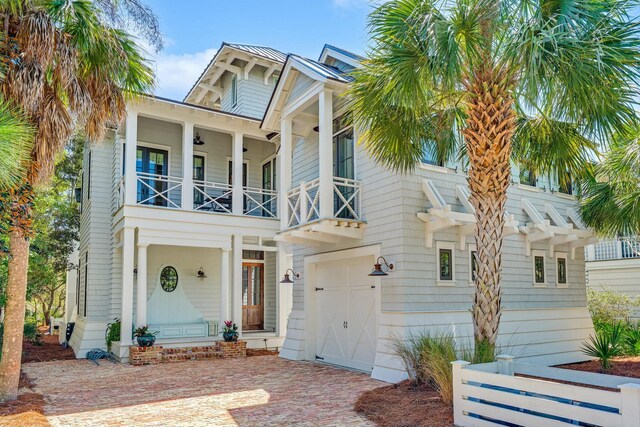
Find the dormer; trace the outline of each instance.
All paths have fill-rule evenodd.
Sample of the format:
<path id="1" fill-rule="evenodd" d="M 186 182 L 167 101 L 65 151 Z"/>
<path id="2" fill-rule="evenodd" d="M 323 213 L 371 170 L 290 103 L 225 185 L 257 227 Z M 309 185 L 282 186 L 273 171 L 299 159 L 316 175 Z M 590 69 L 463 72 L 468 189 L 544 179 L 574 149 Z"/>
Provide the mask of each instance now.
<path id="1" fill-rule="evenodd" d="M 260 119 L 263 115 L 270 97 L 274 89 L 286 58 L 285 54 L 272 48 L 245 44 L 233 44 L 224 42 L 221 46 L 212 60 L 205 69 L 185 98 L 184 102 Z"/>
<path id="2" fill-rule="evenodd" d="M 358 67 L 360 62 L 361 62 L 365 59 L 361 56 L 356 54 L 334 46 L 326 44 L 323 48 L 318 60 L 320 62 L 331 67 L 338 69 L 344 73 L 347 73 L 354 68 Z"/>

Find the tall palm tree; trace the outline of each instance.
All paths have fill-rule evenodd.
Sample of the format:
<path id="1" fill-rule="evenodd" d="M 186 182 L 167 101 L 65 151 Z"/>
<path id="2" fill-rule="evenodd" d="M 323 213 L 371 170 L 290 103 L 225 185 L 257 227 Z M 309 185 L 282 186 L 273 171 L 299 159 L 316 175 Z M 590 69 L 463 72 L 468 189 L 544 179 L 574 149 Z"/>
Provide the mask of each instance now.
<path id="1" fill-rule="evenodd" d="M 501 313 L 501 275 L 504 213 L 512 159 L 521 162 L 539 175 L 578 176 L 599 142 L 635 119 L 632 89 L 639 81 L 640 41 L 637 21 L 630 19 L 627 0 L 391 0 L 380 4 L 368 17 L 373 44 L 363 66 L 354 72 L 355 82 L 350 90 L 355 123 L 364 130 L 361 141 L 378 162 L 398 171 L 411 170 L 427 152 L 435 153 L 442 162 L 462 151 L 469 163 L 468 182 L 477 222 L 476 235 L 478 269 L 472 313 L 476 351 L 495 349 Z"/>
<path id="2" fill-rule="evenodd" d="M 0 192 L 5 191 L 13 185 L 17 184 L 23 174 L 28 159 L 31 146 L 33 131 L 32 127 L 20 110 L 13 108 L 0 97 Z"/>
<path id="3" fill-rule="evenodd" d="M 9 257 L 4 339 L 0 364 L 0 400 L 14 399 L 17 394 L 22 346 L 29 247 L 29 239 L 33 232 L 31 218 L 34 188 L 49 180 L 58 153 L 74 132 L 83 132 L 90 141 L 101 141 L 108 125 L 115 126 L 124 118 L 127 97 L 149 90 L 153 84 L 153 73 L 136 44 L 128 33 L 112 25 L 95 3 L 89 0 L 58 1 L 54 0 L 6 0 L 0 3 L 0 16 L 2 36 L 0 47 L 1 62 L 5 68 L 4 76 L 0 83 L 0 90 L 9 104 L 23 111 L 35 130 L 35 134 L 25 177 L 20 184 L 13 187 L 3 197 L 4 210 L 9 221 Z"/>
<path id="4" fill-rule="evenodd" d="M 604 156 L 603 160 L 595 166 L 595 174 L 585 177 L 582 184 L 581 215 L 585 223 L 602 234 L 612 236 L 621 235 L 625 236 L 640 235 L 640 127 L 630 127 L 627 131 L 616 135 L 610 149 Z"/>

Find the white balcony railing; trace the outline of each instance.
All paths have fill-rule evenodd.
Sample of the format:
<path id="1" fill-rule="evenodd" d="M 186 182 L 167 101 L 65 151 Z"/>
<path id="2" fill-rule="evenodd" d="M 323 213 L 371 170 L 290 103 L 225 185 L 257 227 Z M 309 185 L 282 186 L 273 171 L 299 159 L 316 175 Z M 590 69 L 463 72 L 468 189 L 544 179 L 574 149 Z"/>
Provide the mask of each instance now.
<path id="1" fill-rule="evenodd" d="M 319 178 L 309 182 L 302 182 L 287 193 L 288 217 L 288 226 L 293 227 L 313 221 L 320 217 L 320 194 L 319 192 L 320 182 Z M 359 181 L 337 177 L 333 177 L 333 218 L 337 219 L 354 220 L 361 220 L 361 215 L 360 209 L 361 203 L 361 185 Z"/>
<path id="2" fill-rule="evenodd" d="M 137 204 L 168 207 L 175 208 L 180 208 L 181 202 L 182 178 L 163 175 L 153 174 L 138 172 L 137 177 Z"/>
<path id="3" fill-rule="evenodd" d="M 221 213 L 232 213 L 232 208 L 233 204 L 232 199 L 232 186 L 227 184 L 218 183 L 203 181 L 194 181 L 194 210 Z"/>
<path id="4" fill-rule="evenodd" d="M 593 261 L 614 260 L 640 258 L 640 238 L 636 237 L 623 237 L 607 241 L 603 241 L 585 248 L 585 255 L 586 261 Z"/>
<path id="5" fill-rule="evenodd" d="M 276 190 L 272 190 L 248 187 L 244 187 L 243 191 L 244 207 L 243 211 L 244 215 L 273 218 L 277 218 L 277 214 L 278 194 Z"/>
<path id="6" fill-rule="evenodd" d="M 121 176 L 118 181 L 116 185 L 117 197 L 117 209 L 118 209 L 124 205 L 125 199 L 125 177 Z"/>

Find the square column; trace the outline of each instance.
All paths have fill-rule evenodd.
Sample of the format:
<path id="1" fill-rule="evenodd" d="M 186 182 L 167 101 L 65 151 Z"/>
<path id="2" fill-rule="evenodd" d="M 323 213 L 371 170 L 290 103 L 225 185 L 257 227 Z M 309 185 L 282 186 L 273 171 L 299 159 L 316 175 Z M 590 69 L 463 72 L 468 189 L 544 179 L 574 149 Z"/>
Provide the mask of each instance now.
<path id="1" fill-rule="evenodd" d="M 232 182 L 233 186 L 232 191 L 232 201 L 233 205 L 232 212 L 235 215 L 243 215 L 244 209 L 243 186 L 243 134 L 239 132 L 235 132 L 233 136 L 233 151 L 232 164 L 233 168 L 232 175 Z"/>
<path id="2" fill-rule="evenodd" d="M 243 303 L 242 298 L 242 279 L 243 281 L 242 273 L 242 253 L 243 235 L 233 235 L 232 241 L 233 247 L 233 258 L 232 263 L 233 281 L 232 290 L 233 294 L 232 301 L 231 319 L 225 319 L 228 320 L 232 320 L 238 325 L 240 337 L 242 336 L 242 307 Z"/>
<path id="3" fill-rule="evenodd" d="M 136 162 L 137 144 L 138 112 L 130 109 L 127 112 L 126 120 L 125 151 L 124 156 L 125 172 L 125 194 L 124 203 L 128 205 L 135 205 L 137 202 L 137 181 Z"/>
<path id="4" fill-rule="evenodd" d="M 137 282 L 136 305 L 136 327 L 139 327 L 147 325 L 147 252 L 148 244 L 138 244 L 137 269 Z"/>
<path id="5" fill-rule="evenodd" d="M 282 118 L 281 125 L 280 148 L 277 156 L 278 162 L 277 166 L 279 175 L 278 180 L 279 207 L 278 211 L 280 218 L 282 230 L 288 228 L 289 214 L 287 194 L 291 187 L 292 175 L 292 120 L 289 118 Z"/>
<path id="6" fill-rule="evenodd" d="M 193 144 L 194 124 L 190 122 L 183 122 L 183 139 L 182 152 L 183 156 L 182 161 L 183 178 L 181 196 L 182 194 L 181 205 L 181 209 L 193 210 L 193 196 L 194 192 L 193 177 Z"/>
<path id="7" fill-rule="evenodd" d="M 334 216 L 333 207 L 333 106 L 332 91 L 325 89 L 319 93 L 319 196 L 319 215 L 321 219 L 331 218 Z"/>
<path id="8" fill-rule="evenodd" d="M 120 338 L 121 346 L 126 346 L 131 345 L 132 341 L 131 335 L 133 320 L 133 297 L 134 269 L 134 250 L 135 228 L 125 227 L 122 232 L 122 278 L 121 321 L 121 333 Z"/>
<path id="9" fill-rule="evenodd" d="M 221 261 L 220 278 L 221 282 L 220 295 L 220 325 L 223 325 L 223 321 L 229 320 L 229 309 L 231 280 L 230 271 L 230 255 L 231 249 L 223 248 L 221 251 Z"/>

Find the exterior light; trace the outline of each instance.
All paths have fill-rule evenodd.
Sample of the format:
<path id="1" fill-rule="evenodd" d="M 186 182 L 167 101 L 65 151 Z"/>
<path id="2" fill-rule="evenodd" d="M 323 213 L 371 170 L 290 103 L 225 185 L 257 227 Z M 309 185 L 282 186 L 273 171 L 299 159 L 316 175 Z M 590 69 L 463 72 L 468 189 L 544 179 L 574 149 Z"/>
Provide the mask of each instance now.
<path id="1" fill-rule="evenodd" d="M 293 284 L 294 282 L 290 277 L 289 273 L 290 271 L 294 278 L 298 279 L 300 278 L 300 274 L 295 272 L 290 268 L 285 271 L 284 278 L 279 282 L 282 284 Z"/>
<path id="2" fill-rule="evenodd" d="M 203 279 L 207 277 L 205 272 L 204 271 L 202 265 L 197 272 L 197 277 Z"/>
<path id="3" fill-rule="evenodd" d="M 386 276 L 389 274 L 382 270 L 382 264 L 383 263 L 389 270 L 393 270 L 395 265 L 387 263 L 386 259 L 384 257 L 380 256 L 377 260 L 372 271 L 368 276 L 375 277 L 379 277 Z M 381 262 L 380 262 L 382 259 L 382 263 Z"/>
<path id="4" fill-rule="evenodd" d="M 198 132 L 197 131 L 193 140 L 193 144 L 196 145 L 201 146 L 199 145 L 204 145 L 205 143 L 201 138 Z"/>

